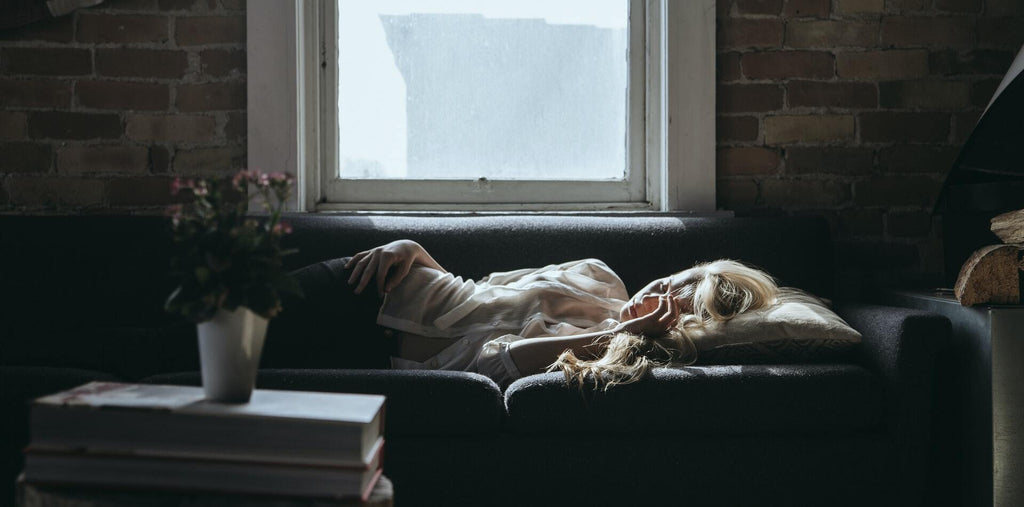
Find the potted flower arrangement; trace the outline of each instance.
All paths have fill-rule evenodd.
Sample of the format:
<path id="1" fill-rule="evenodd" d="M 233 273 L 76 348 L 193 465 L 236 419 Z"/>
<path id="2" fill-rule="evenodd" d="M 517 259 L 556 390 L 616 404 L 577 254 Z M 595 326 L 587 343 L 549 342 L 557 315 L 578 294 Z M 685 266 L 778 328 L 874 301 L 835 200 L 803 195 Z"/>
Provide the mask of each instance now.
<path id="1" fill-rule="evenodd" d="M 282 248 L 281 239 L 292 231 L 290 225 L 281 220 L 282 209 L 295 180 L 285 172 L 264 174 L 254 170 L 243 170 L 224 180 L 173 180 L 171 191 L 174 195 L 188 191 L 194 196 L 191 202 L 170 207 L 173 240 L 176 250 L 172 258 L 172 271 L 179 283 L 166 302 L 167 311 L 178 314 L 197 324 L 204 391 L 208 399 L 227 402 L 246 402 L 250 398 L 268 321 L 281 311 L 281 293 L 301 294 L 300 286 L 283 270 L 282 257 L 292 252 Z M 258 218 L 247 216 L 249 202 L 259 200 L 268 216 Z"/>

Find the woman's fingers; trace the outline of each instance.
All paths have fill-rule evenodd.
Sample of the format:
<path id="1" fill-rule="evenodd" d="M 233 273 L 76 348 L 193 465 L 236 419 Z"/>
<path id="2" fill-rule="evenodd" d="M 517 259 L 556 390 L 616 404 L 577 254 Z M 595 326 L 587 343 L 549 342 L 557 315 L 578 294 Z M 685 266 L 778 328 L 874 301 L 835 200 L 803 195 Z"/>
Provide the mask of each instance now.
<path id="1" fill-rule="evenodd" d="M 355 265 L 358 262 L 368 255 L 371 251 L 363 251 L 358 253 L 357 253 L 351 257 L 349 261 L 346 263 L 345 268 L 348 269 Z"/>
<path id="2" fill-rule="evenodd" d="M 365 256 L 354 262 L 350 261 L 350 264 L 352 264 L 352 269 L 348 281 L 349 286 L 353 284 L 358 280 L 361 275 L 363 269 L 364 269 L 367 258 Z M 345 267 L 349 267 L 348 265 Z"/>
<path id="3" fill-rule="evenodd" d="M 357 268 L 361 270 L 359 277 L 359 281 L 354 293 L 361 294 L 362 292 L 372 279 L 377 270 L 377 265 L 380 263 L 379 256 L 375 253 L 361 261 Z"/>
<path id="4" fill-rule="evenodd" d="M 377 267 L 376 275 L 377 277 L 377 285 L 378 295 L 383 295 L 385 291 L 385 285 L 388 280 L 388 273 L 394 265 L 395 260 L 395 256 L 386 252 L 382 252 Z"/>

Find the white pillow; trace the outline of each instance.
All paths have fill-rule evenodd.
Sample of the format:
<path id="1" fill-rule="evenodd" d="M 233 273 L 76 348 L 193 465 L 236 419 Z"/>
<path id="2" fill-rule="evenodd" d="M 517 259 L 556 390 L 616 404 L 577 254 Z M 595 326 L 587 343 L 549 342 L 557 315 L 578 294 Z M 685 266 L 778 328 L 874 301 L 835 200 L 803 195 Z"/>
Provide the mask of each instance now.
<path id="1" fill-rule="evenodd" d="M 780 291 L 776 303 L 760 310 L 746 312 L 726 321 L 688 330 L 698 352 L 697 364 L 746 364 L 829 361 L 843 358 L 861 342 L 862 336 L 829 308 L 824 301 L 799 289 L 784 286 Z"/>

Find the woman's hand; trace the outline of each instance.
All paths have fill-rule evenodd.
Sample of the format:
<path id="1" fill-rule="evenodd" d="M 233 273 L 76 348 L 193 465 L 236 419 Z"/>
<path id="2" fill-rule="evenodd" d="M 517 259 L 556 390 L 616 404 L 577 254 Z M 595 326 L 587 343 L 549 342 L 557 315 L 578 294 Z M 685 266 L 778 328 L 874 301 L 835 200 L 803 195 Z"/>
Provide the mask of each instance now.
<path id="1" fill-rule="evenodd" d="M 351 267 L 352 271 L 348 281 L 349 285 L 357 284 L 354 290 L 355 294 L 360 294 L 375 276 L 378 293 L 382 295 L 389 292 L 399 285 L 406 277 L 414 264 L 422 264 L 443 271 L 441 267 L 435 262 L 420 244 L 410 240 L 399 240 L 355 254 L 346 265 L 347 269 Z"/>
<path id="2" fill-rule="evenodd" d="M 622 313 L 628 312 L 632 315 L 641 315 L 623 322 L 615 329 L 617 331 L 643 335 L 650 337 L 659 337 L 668 333 L 676 324 L 681 315 L 681 311 L 678 304 L 670 294 L 656 297 L 649 297 L 641 299 L 638 303 L 628 305 Z M 645 307 L 653 306 L 656 300 L 657 304 L 653 311 Z"/>

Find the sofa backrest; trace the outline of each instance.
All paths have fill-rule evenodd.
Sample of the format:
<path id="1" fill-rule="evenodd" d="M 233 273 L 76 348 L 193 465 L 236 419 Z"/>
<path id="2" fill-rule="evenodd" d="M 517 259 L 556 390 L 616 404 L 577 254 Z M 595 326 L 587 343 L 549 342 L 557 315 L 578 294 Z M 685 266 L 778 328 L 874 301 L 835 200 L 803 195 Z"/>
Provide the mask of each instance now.
<path id="1" fill-rule="evenodd" d="M 630 291 L 638 290 L 651 280 L 688 268 L 695 263 L 723 258 L 741 260 L 766 270 L 778 278 L 782 284 L 799 287 L 825 297 L 831 297 L 833 279 L 831 245 L 827 223 L 819 217 L 708 218 L 661 216 L 584 216 L 566 215 L 544 216 L 518 215 L 488 216 L 360 216 L 295 215 L 287 217 L 296 231 L 287 241 L 301 250 L 286 261 L 296 267 L 331 258 L 346 256 L 396 239 L 407 238 L 419 241 L 448 271 L 471 278 L 479 278 L 491 272 L 538 266 L 591 257 L 603 260 L 622 278 Z"/>

